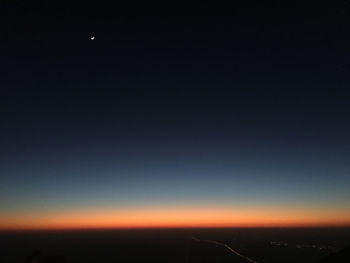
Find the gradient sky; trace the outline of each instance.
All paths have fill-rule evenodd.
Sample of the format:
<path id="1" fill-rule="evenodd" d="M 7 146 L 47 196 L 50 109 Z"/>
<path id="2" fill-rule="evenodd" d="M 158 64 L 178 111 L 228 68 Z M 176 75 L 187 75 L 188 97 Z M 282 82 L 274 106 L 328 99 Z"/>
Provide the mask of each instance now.
<path id="1" fill-rule="evenodd" d="M 0 229 L 45 228 L 208 226 L 350 226 L 350 94 L 349 89 L 350 33 L 349 10 L 344 6 L 312 8 L 287 8 L 276 6 L 236 7 L 231 16 L 219 17 L 211 14 L 189 17 L 129 16 L 111 7 L 89 6 L 82 10 L 77 6 L 53 6 L 35 3 L 11 3 L 4 1 L 0 16 L 3 38 L 1 45 L 0 166 Z"/>

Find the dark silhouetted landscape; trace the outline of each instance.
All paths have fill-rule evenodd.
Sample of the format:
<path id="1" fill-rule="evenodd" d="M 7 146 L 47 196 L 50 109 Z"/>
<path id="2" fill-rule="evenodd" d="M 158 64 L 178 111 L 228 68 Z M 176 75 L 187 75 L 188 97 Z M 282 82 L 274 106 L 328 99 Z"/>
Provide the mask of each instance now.
<path id="1" fill-rule="evenodd" d="M 167 229 L 101 230 L 48 231 L 2 232 L 0 236 L 1 257 L 0 261 L 18 263 L 26 262 L 35 263 L 64 263 L 76 262 L 80 263 L 98 262 L 102 263 L 113 262 L 192 262 L 196 263 L 223 262 L 256 262 L 265 263 L 290 262 L 309 263 L 348 262 L 349 256 L 350 229 L 312 229 Z M 244 257 L 237 256 L 224 246 L 204 241 L 211 240 L 229 246 Z"/>

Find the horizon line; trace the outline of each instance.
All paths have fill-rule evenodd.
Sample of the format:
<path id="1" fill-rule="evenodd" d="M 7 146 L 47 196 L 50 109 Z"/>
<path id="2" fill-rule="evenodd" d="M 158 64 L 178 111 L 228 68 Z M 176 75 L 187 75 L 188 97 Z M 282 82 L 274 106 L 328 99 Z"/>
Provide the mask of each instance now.
<path id="1" fill-rule="evenodd" d="M 147 227 L 143 226 L 125 227 L 68 227 L 36 228 L 0 228 L 0 232 L 20 232 L 43 231 L 88 231 L 111 230 L 173 230 L 180 229 L 178 230 L 195 229 L 328 229 L 341 229 L 350 228 L 350 224 L 346 225 L 285 225 L 251 226 L 151 226 Z"/>

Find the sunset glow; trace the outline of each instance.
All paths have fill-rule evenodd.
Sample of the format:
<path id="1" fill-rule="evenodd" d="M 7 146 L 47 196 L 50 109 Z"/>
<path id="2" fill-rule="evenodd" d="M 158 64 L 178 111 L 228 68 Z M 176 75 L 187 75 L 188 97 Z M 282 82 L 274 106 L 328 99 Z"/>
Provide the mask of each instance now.
<path id="1" fill-rule="evenodd" d="M 144 228 L 183 227 L 300 227 L 307 226 L 311 227 L 326 226 L 331 226 L 338 227 L 350 225 L 350 212 L 339 214 L 335 216 L 328 214 L 315 211 L 291 211 L 287 209 L 283 210 L 265 209 L 258 208 L 252 209 L 239 209 L 235 210 L 223 209 L 198 209 L 194 208 L 176 209 L 158 209 L 149 209 L 129 210 L 114 212 L 95 210 L 89 210 L 77 212 L 57 212 L 48 214 L 6 215 L 0 219 L 0 229 L 70 229 L 93 228 Z"/>

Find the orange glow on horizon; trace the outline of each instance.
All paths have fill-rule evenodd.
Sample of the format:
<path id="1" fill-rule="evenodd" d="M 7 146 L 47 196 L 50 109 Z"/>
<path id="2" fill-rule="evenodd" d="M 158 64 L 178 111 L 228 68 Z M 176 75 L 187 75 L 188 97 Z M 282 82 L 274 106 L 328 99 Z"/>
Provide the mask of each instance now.
<path id="1" fill-rule="evenodd" d="M 139 209 L 119 211 L 117 212 L 93 210 L 46 213 L 6 215 L 0 218 L 0 229 L 6 230 L 43 229 L 69 229 L 122 228 L 172 228 L 205 227 L 324 227 L 330 226 L 335 227 L 343 227 L 350 226 L 350 212 L 338 213 L 335 215 L 331 213 L 324 213 L 306 210 L 300 211 L 277 209 L 232 209 L 230 210 L 221 208 L 213 209 L 184 208 L 180 209 L 156 209 Z"/>

